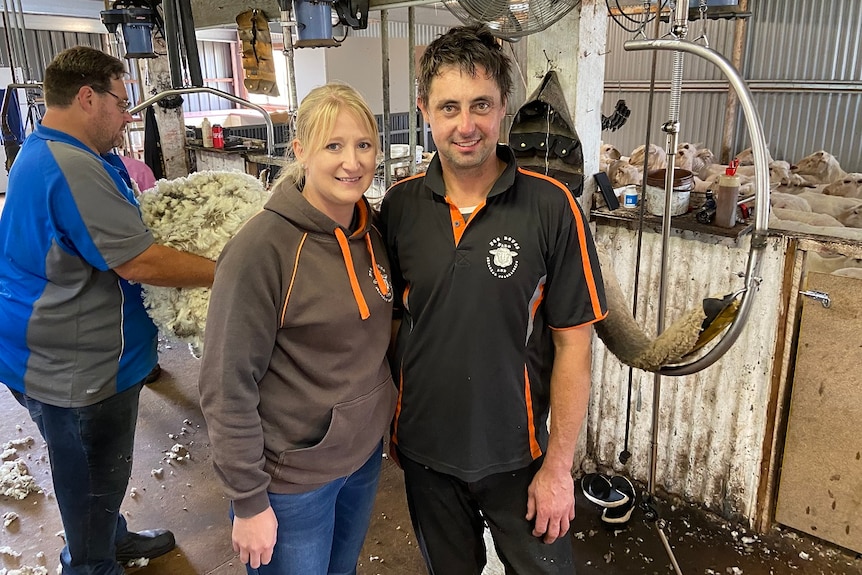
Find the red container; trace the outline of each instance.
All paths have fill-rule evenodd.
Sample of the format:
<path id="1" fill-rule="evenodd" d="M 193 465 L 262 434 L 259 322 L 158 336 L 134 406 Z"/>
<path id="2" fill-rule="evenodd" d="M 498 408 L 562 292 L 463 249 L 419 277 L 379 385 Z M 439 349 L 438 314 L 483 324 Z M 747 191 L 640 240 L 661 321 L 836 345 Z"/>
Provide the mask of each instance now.
<path id="1" fill-rule="evenodd" d="M 212 127 L 213 148 L 224 149 L 224 138 L 223 127 L 215 123 Z"/>

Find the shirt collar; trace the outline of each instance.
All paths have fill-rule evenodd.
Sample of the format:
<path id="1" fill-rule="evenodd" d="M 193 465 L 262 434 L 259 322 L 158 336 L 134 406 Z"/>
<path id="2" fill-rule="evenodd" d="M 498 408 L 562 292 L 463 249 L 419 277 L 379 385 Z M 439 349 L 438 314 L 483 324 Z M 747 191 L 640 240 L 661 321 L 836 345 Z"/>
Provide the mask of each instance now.
<path id="1" fill-rule="evenodd" d="M 511 188 L 514 182 L 517 171 L 517 163 L 513 152 L 509 146 L 504 144 L 498 144 L 496 148 L 497 157 L 506 163 L 505 169 L 493 185 L 488 197 L 494 196 L 502 193 Z M 425 185 L 435 194 L 442 198 L 446 196 L 445 184 L 443 179 L 442 168 L 439 158 L 439 154 L 435 154 L 427 169 L 425 177 Z"/>

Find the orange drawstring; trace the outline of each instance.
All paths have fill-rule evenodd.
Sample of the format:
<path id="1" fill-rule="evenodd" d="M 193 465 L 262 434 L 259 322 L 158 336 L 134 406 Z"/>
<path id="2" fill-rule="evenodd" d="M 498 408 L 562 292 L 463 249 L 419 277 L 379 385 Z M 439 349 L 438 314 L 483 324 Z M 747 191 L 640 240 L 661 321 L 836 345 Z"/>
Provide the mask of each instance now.
<path id="1" fill-rule="evenodd" d="M 375 257 L 370 233 L 366 233 L 365 238 L 368 251 L 370 256 L 374 275 L 381 293 L 386 297 L 389 293 L 389 289 L 381 273 L 378 268 Z"/>
<path id="2" fill-rule="evenodd" d="M 340 246 L 347 271 L 352 291 L 356 302 L 360 312 L 361 319 L 366 320 L 370 315 L 370 311 L 362 293 L 356 276 L 347 238 L 340 227 L 335 229 L 335 235 Z"/>

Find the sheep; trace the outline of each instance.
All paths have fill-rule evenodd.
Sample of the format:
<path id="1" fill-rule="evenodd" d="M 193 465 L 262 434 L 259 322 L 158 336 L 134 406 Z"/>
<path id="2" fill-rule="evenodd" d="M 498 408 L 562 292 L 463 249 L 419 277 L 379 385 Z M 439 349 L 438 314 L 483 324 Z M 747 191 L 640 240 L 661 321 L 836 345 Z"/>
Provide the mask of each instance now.
<path id="1" fill-rule="evenodd" d="M 705 180 L 712 178 L 715 178 L 726 173 L 729 166 L 721 164 L 712 164 L 705 167 L 701 172 L 700 176 Z M 736 170 L 736 175 L 742 177 L 753 178 L 755 171 L 754 166 L 739 166 Z"/>
<path id="2" fill-rule="evenodd" d="M 647 173 L 667 168 L 667 159 L 666 152 L 660 147 L 654 144 L 650 144 L 649 149 L 649 158 L 647 168 Z M 637 167 L 642 171 L 644 164 L 644 147 L 643 145 L 636 148 L 632 153 L 629 160 L 630 164 Z"/>
<path id="3" fill-rule="evenodd" d="M 711 179 L 709 180 L 703 180 L 695 174 L 693 177 L 694 182 L 694 186 L 693 191 L 701 193 L 705 193 L 706 191 L 715 189 L 714 186 L 715 181 Z"/>
<path id="4" fill-rule="evenodd" d="M 832 275 L 862 279 L 862 268 L 848 267 L 850 268 L 843 268 L 833 271 L 831 275 Z"/>
<path id="5" fill-rule="evenodd" d="M 862 229 L 843 227 L 845 226 L 820 226 L 812 225 L 796 221 L 786 221 L 771 217 L 769 221 L 769 226 L 770 230 L 778 230 L 800 234 L 820 236 L 826 236 L 830 238 L 842 238 L 857 241 L 862 241 Z"/>
<path id="6" fill-rule="evenodd" d="M 778 160 L 774 160 L 769 163 L 769 178 L 770 184 L 777 185 L 781 183 L 785 179 L 790 179 L 791 175 L 789 162 Z"/>
<path id="7" fill-rule="evenodd" d="M 862 268 L 862 260 L 855 259 L 844 255 L 830 252 L 819 253 L 814 251 L 807 251 L 805 256 L 804 267 L 805 272 L 831 273 L 838 269 L 847 268 Z"/>
<path id="8" fill-rule="evenodd" d="M 772 192 L 770 195 L 770 203 L 773 208 L 784 208 L 801 211 L 808 212 L 812 211 L 809 203 L 804 199 L 792 194 L 777 192 Z"/>
<path id="9" fill-rule="evenodd" d="M 616 188 L 631 184 L 640 184 L 642 180 L 642 176 L 641 172 L 637 167 L 632 165 L 627 160 L 613 160 L 610 164 L 607 170 L 608 177 L 613 187 Z"/>
<path id="10" fill-rule="evenodd" d="M 716 162 L 715 156 L 710 149 L 705 147 L 700 144 L 683 143 L 677 146 L 676 157 L 677 167 L 691 171 L 698 178 L 706 167 Z"/>
<path id="11" fill-rule="evenodd" d="M 621 157 L 621 153 L 614 145 L 610 144 L 602 143 L 600 147 L 599 162 L 599 170 L 607 172 L 609 165 L 615 160 L 619 160 Z"/>
<path id="12" fill-rule="evenodd" d="M 837 218 L 845 227 L 862 228 L 862 205 L 849 208 L 837 216 Z"/>
<path id="13" fill-rule="evenodd" d="M 839 220 L 827 214 L 815 213 L 809 211 L 805 211 L 782 208 L 772 208 L 771 213 L 776 219 L 787 221 L 795 221 L 814 226 L 842 227 L 843 225 Z"/>
<path id="14" fill-rule="evenodd" d="M 836 196 L 827 196 L 820 193 L 806 191 L 797 195 L 804 198 L 809 204 L 813 212 L 829 215 L 836 218 L 846 213 L 849 209 L 858 207 L 862 204 L 862 200 L 854 198 L 847 198 Z"/>
<path id="15" fill-rule="evenodd" d="M 739 163 L 740 166 L 750 166 L 754 164 L 754 159 L 753 152 L 751 147 L 745 149 L 735 156 Z M 767 162 L 771 164 L 773 161 L 771 154 L 768 149 L 766 150 L 767 156 Z"/>
<path id="16" fill-rule="evenodd" d="M 795 165 L 790 167 L 792 172 L 804 177 L 809 182 L 819 184 L 828 184 L 845 177 L 847 174 L 840 166 L 837 159 L 831 154 L 823 150 L 821 150 L 803 158 Z"/>
<path id="17" fill-rule="evenodd" d="M 777 184 L 773 183 L 773 190 L 784 193 L 796 195 L 800 194 L 804 192 L 821 193 L 826 184 L 815 184 L 805 181 L 802 177 L 792 173 L 789 178 L 781 178 Z"/>
<path id="18" fill-rule="evenodd" d="M 855 198 L 862 199 L 862 173 L 847 173 L 844 177 L 829 184 L 823 189 L 822 193 L 826 195 Z"/>
<path id="19" fill-rule="evenodd" d="M 780 185 L 784 182 L 793 182 L 799 185 L 814 185 L 809 183 L 800 176 L 791 173 L 789 163 L 781 160 L 773 160 L 768 163 L 769 174 L 768 178 L 771 185 L 776 186 Z M 710 180 L 724 174 L 728 166 L 720 164 L 711 164 L 704 167 L 699 175 L 704 180 Z M 751 165 L 741 165 L 736 169 L 736 174 L 742 178 L 754 179 L 755 175 L 755 168 Z"/>

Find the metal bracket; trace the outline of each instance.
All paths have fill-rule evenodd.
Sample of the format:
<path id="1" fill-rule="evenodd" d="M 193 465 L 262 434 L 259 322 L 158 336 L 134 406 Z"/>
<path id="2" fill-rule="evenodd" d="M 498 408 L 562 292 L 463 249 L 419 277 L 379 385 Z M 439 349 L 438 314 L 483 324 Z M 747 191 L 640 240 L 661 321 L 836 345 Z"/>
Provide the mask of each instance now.
<path id="1" fill-rule="evenodd" d="M 829 308 L 831 305 L 831 301 L 828 293 L 823 292 L 814 290 L 808 290 L 804 291 L 799 291 L 799 294 L 816 300 L 820 302 L 824 308 Z"/>

